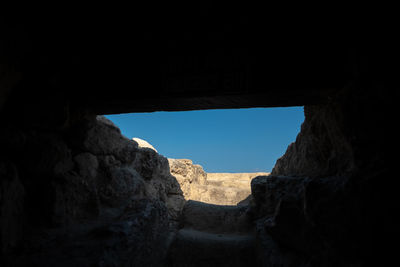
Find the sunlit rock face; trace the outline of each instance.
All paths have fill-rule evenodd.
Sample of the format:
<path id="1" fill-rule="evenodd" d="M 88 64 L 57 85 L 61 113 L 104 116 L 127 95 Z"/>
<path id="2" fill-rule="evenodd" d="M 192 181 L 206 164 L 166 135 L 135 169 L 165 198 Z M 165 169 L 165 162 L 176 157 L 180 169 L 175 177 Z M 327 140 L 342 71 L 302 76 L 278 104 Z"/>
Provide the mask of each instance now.
<path id="1" fill-rule="evenodd" d="M 179 183 L 184 194 L 185 199 L 189 199 L 193 196 L 198 196 L 196 190 L 200 190 L 202 187 L 206 192 L 207 180 L 207 173 L 203 169 L 201 165 L 193 164 L 191 160 L 187 159 L 168 159 L 169 164 L 171 173 L 176 178 Z"/>
<path id="2" fill-rule="evenodd" d="M 133 141 L 137 142 L 139 147 L 144 148 L 149 148 L 155 151 L 156 152 L 158 152 L 151 144 L 144 140 L 139 138 L 132 138 Z"/>
<path id="3" fill-rule="evenodd" d="M 205 202 L 214 204 L 227 205 L 245 205 L 249 204 L 251 197 L 250 183 L 252 179 L 258 176 L 263 175 L 269 175 L 269 173 L 263 172 L 258 172 L 256 173 L 207 173 L 207 177 L 209 196 Z"/>
<path id="4" fill-rule="evenodd" d="M 261 175 L 266 175 L 269 173 L 206 173 L 203 169 L 201 165 L 195 164 L 189 159 L 168 159 L 171 173 L 176 178 L 180 185 L 186 200 L 194 200 L 212 204 L 223 205 L 234 205 L 247 203 L 246 199 L 248 198 L 251 193 L 250 188 L 250 181 L 255 177 Z"/>

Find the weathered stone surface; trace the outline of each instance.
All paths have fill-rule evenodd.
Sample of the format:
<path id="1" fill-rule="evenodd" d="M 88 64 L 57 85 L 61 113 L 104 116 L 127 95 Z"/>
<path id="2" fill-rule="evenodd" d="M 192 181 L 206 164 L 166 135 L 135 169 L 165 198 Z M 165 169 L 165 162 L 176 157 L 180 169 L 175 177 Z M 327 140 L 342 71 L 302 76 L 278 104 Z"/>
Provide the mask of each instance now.
<path id="1" fill-rule="evenodd" d="M 246 207 L 213 205 L 190 200 L 186 203 L 182 213 L 181 227 L 171 244 L 168 253 L 168 266 L 243 266 L 248 265 L 252 266 L 256 264 L 256 248 L 255 237 L 252 230 L 252 224 L 246 213 Z"/>
<path id="2" fill-rule="evenodd" d="M 170 173 L 168 160 L 151 149 L 138 147 L 137 143 L 121 135 L 120 130 L 111 122 L 101 116 L 89 116 L 79 121 L 61 135 L 54 132 L 32 131 L 20 133 L 24 140 L 10 158 L 10 163 L 0 160 L 0 215 L 1 265 L 9 266 L 160 266 L 164 260 L 170 229 L 177 221 L 184 203 L 184 199 L 178 183 Z"/>
<path id="3" fill-rule="evenodd" d="M 79 175 L 85 177 L 96 177 L 97 175 L 99 165 L 97 157 L 90 153 L 86 152 L 79 154 L 74 157 L 74 161 L 79 171 Z"/>
<path id="4" fill-rule="evenodd" d="M 296 139 L 296 141 L 289 146 L 285 155 L 278 159 L 274 168 L 271 173 L 275 175 L 300 176 L 326 176 L 349 172 L 355 168 L 354 156 L 354 152 L 349 139 L 345 135 L 342 123 L 342 118 L 338 118 L 340 113 L 337 106 L 329 108 L 321 106 L 306 106 L 304 111 L 306 118 Z"/>
<path id="5" fill-rule="evenodd" d="M 171 174 L 175 177 L 179 184 L 179 186 L 183 193 L 183 195 L 186 200 L 198 197 L 199 196 L 206 191 L 207 178 L 207 174 L 200 165 L 193 164 L 191 160 L 187 159 L 168 159 L 168 162 Z"/>
<path id="6" fill-rule="evenodd" d="M 149 148 L 155 151 L 156 152 L 158 152 L 151 144 L 144 140 L 139 138 L 132 138 L 133 141 L 137 142 L 139 147 L 142 148 Z"/>
<path id="7" fill-rule="evenodd" d="M 274 176 L 261 176 L 253 180 L 252 191 L 254 201 L 251 213 L 256 214 L 258 239 L 261 243 L 272 238 L 274 243 L 276 242 L 276 250 L 288 259 L 279 259 L 287 262 L 285 266 L 295 266 L 292 261 L 302 263 L 297 266 L 315 266 L 307 264 L 321 264 L 321 266 L 333 266 L 342 264 L 358 254 L 354 248 L 359 241 L 353 225 L 349 223 L 361 215 L 353 198 L 349 193 L 354 190 L 347 177 L 327 177 L 315 179 L 296 177 Z M 344 240 L 350 237 L 354 243 L 343 244 Z M 354 254 L 347 254 L 350 248 Z M 269 251 L 264 251 L 265 255 L 269 255 Z M 268 257 L 263 260 L 271 261 Z"/>
<path id="8" fill-rule="evenodd" d="M 307 260 L 300 256 L 302 255 L 292 250 L 289 250 L 279 245 L 271 236 L 266 230 L 262 222 L 258 222 L 255 227 L 256 229 L 256 248 L 257 266 L 265 266 L 288 267 L 312 267 L 313 265 Z"/>
<path id="9" fill-rule="evenodd" d="M 292 259 L 285 266 L 359 266 L 385 265 L 390 262 L 392 249 L 384 237 L 388 232 L 399 233 L 393 222 L 396 221 L 389 210 L 394 208 L 393 204 L 398 201 L 392 189 L 395 185 L 393 180 L 386 177 L 389 172 L 390 160 L 385 152 L 385 147 L 390 147 L 384 133 L 390 133 L 386 123 L 389 105 L 379 105 L 379 110 L 374 110 L 369 107 L 378 99 L 382 99 L 382 92 L 376 92 L 367 85 L 363 88 L 347 88 L 327 105 L 322 106 L 305 107 L 306 119 L 295 142 L 289 146 L 284 156 L 279 159 L 270 176 L 258 177 L 252 181 L 252 191 L 253 201 L 250 213 L 257 222 L 258 241 L 271 239 L 277 244 L 278 251 L 286 252 L 280 256 Z M 268 257 L 262 259 L 272 264 L 267 245 L 261 253 Z"/>
<path id="10" fill-rule="evenodd" d="M 184 192 L 189 192 L 189 190 L 184 189 L 192 183 L 203 185 L 207 185 L 207 174 L 200 165 L 194 164 L 191 160 L 187 159 L 168 159 L 171 172 L 171 174 L 175 176 L 179 181 Z"/>
<path id="11" fill-rule="evenodd" d="M 269 173 L 263 172 L 257 172 L 253 173 L 207 173 L 207 180 L 208 184 L 219 186 L 232 187 L 249 190 L 250 188 L 250 184 L 253 178 L 264 175 L 269 175 Z"/>
<path id="12" fill-rule="evenodd" d="M 209 204 L 197 201 L 189 200 L 185 205 L 182 214 L 181 224 L 186 228 L 213 233 L 236 233 L 238 234 L 251 232 L 253 227 L 247 213 L 247 207 L 229 206 Z"/>
<path id="13" fill-rule="evenodd" d="M 199 186 L 193 185 L 191 189 L 192 194 L 190 199 L 201 201 L 207 203 L 217 204 L 222 205 L 236 205 L 245 199 L 249 196 L 250 192 L 249 188 L 243 189 L 233 187 L 229 187 L 217 186 L 213 185 Z"/>
<path id="14" fill-rule="evenodd" d="M 250 183 L 251 179 L 259 175 L 265 175 L 269 173 L 206 173 L 200 165 L 193 164 L 191 160 L 185 159 L 168 159 L 172 176 L 176 177 L 184 194 L 185 199 L 199 201 L 207 203 L 222 205 L 236 205 L 250 196 Z"/>
<path id="15" fill-rule="evenodd" d="M 95 119 L 88 120 L 76 126 L 80 128 L 69 134 L 73 135 L 71 138 L 80 150 L 91 153 L 95 155 L 112 155 L 117 159 L 124 163 L 130 163 L 134 161 L 137 153 L 138 147 L 137 143 L 122 135 L 118 127 L 117 127 L 110 121 L 103 116 L 96 116 Z"/>
<path id="16" fill-rule="evenodd" d="M 215 234 L 193 230 L 182 229 L 177 233 L 177 237 L 172 244 L 169 251 L 169 257 L 168 266 L 192 266 L 196 267 L 219 266 L 233 267 L 248 266 L 255 266 L 256 262 L 255 247 L 255 241 L 252 235 L 219 234 Z"/>
<path id="17" fill-rule="evenodd" d="M 259 209 L 254 213 L 263 215 L 263 225 L 275 240 L 282 236 L 282 239 L 287 242 L 291 242 L 291 244 L 285 244 L 300 250 L 305 249 L 307 237 L 302 233 L 305 229 L 306 214 L 304 208 L 306 204 L 304 202 L 304 196 L 305 178 L 266 176 L 261 176 L 254 179 L 252 183 L 252 193 L 256 208 Z M 278 234 L 274 235 L 279 227 L 286 230 Z"/>
<path id="18" fill-rule="evenodd" d="M 251 183 L 252 198 L 256 208 L 258 209 L 257 214 L 268 215 L 274 214 L 279 203 L 283 198 L 298 197 L 301 193 L 303 189 L 304 178 L 299 177 L 295 177 L 275 176 L 271 175 L 269 176 L 259 176 L 253 179 Z"/>
<path id="19" fill-rule="evenodd" d="M 143 199 L 134 202 L 124 213 L 122 217 L 116 220 L 97 220 L 84 224 L 74 225 L 64 229 L 49 229 L 44 232 L 37 233 L 20 247 L 18 253 L 9 255 L 5 266 L 42 266 L 46 267 L 57 266 L 65 267 L 72 266 L 163 266 L 164 262 L 168 236 L 168 217 L 166 209 L 162 202 Z"/>
<path id="20" fill-rule="evenodd" d="M 252 179 L 260 175 L 267 175 L 270 173 L 263 173 L 207 173 L 207 189 L 206 193 L 200 194 L 200 198 L 198 200 L 208 203 L 223 205 L 234 205 L 248 203 L 247 199 L 250 198 L 251 192 L 250 183 Z"/>
<path id="21" fill-rule="evenodd" d="M 390 110 L 393 106 L 384 94 L 390 91 L 371 88 L 371 84 L 364 84 L 343 89 L 328 105 L 304 106 L 305 120 L 295 142 L 290 145 L 284 155 L 277 162 L 271 174 L 276 175 L 322 177 L 336 175 L 344 175 L 362 171 L 366 173 L 377 171 L 384 168 L 385 162 L 391 161 L 385 148 L 389 146 L 388 137 L 392 135 L 390 128 L 390 120 L 393 119 L 393 114 Z M 378 101 L 379 105 L 375 108 L 370 107 Z"/>

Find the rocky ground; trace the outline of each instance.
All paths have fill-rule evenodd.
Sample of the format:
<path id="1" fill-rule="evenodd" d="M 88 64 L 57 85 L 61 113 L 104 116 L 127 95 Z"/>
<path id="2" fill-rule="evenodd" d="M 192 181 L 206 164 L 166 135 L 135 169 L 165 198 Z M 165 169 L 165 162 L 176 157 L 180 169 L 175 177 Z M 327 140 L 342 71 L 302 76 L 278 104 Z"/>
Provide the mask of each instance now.
<path id="1" fill-rule="evenodd" d="M 190 200 L 186 204 L 182 214 L 181 224 L 181 228 L 178 232 L 168 251 L 168 266 L 254 266 L 256 263 L 256 241 L 251 222 L 246 213 L 246 207 L 214 205 Z"/>

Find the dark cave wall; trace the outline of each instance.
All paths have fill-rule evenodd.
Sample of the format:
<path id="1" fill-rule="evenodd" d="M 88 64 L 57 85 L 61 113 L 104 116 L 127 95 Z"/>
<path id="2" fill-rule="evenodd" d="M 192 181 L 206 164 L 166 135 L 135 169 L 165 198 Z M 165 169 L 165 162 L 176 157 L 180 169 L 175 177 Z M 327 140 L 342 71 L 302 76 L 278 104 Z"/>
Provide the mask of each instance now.
<path id="1" fill-rule="evenodd" d="M 335 28 L 314 29 L 315 19 L 310 25 L 302 24 L 300 19 L 286 27 L 280 24 L 282 18 L 272 23 L 264 20 L 265 15 L 246 11 L 191 14 L 173 16 L 165 11 L 133 17 L 129 8 L 129 15 L 103 16 L 102 12 L 92 16 L 85 12 L 76 16 L 72 15 L 30 13 L 0 18 L 0 126 L 0 266 L 54 266 L 117 265 L 123 262 L 144 266 L 155 264 L 162 258 L 162 244 L 171 221 L 180 211 L 167 203 L 179 203 L 181 194 L 173 181 L 164 172 L 165 160 L 150 151 L 141 151 L 132 143 L 121 137 L 116 129 L 95 119 L 95 114 L 131 112 L 305 105 L 305 121 L 296 140 L 278 161 L 270 178 L 256 178 L 252 186 L 254 202 L 251 212 L 256 220 L 261 264 L 282 266 L 345 266 L 386 265 L 397 253 L 387 239 L 398 240 L 397 222 L 394 217 L 398 203 L 395 166 L 396 122 L 395 109 L 398 96 L 398 44 L 392 40 L 396 35 L 388 27 L 368 27 L 366 38 L 358 40 L 358 28 L 351 28 L 349 36 Z"/>
<path id="2" fill-rule="evenodd" d="M 336 95 L 329 104 L 324 105 L 304 106 L 305 120 L 295 142 L 290 145 L 285 153 L 276 163 L 272 172 L 273 175 L 302 176 L 308 176 L 312 177 L 338 175 L 360 171 L 366 173 L 384 169 L 391 157 L 386 152 L 392 145 L 389 140 L 393 135 L 393 127 L 391 122 L 394 118 L 393 109 L 394 99 L 389 97 L 392 93 L 392 89 L 383 88 L 372 81 L 366 82 L 362 84 L 353 84 Z"/>
<path id="3" fill-rule="evenodd" d="M 137 264 L 159 264 L 162 260 L 170 224 L 179 213 L 179 208 L 167 204 L 182 201 L 179 187 L 166 173 L 166 160 L 151 151 L 138 149 L 135 144 L 123 137 L 112 124 L 84 110 L 73 109 L 56 101 L 31 112 L 32 104 L 19 108 L 17 98 L 13 99 L 2 111 L 2 122 L 0 163 L 0 218 L 2 258 L 4 265 L 29 266 L 32 262 L 38 266 L 80 264 L 133 262 Z M 396 253 L 387 240 L 398 236 L 397 223 L 394 212 L 397 208 L 396 177 L 391 169 L 394 165 L 394 158 L 386 151 L 392 147 L 396 132 L 392 127 L 395 120 L 393 91 L 371 80 L 348 85 L 332 98 L 328 104 L 305 106 L 305 121 L 296 140 L 276 163 L 272 176 L 254 179 L 252 187 L 254 202 L 250 212 L 255 220 L 259 244 L 259 260 L 261 265 L 296 266 L 365 266 L 369 263 L 380 264 L 389 263 Z M 89 258 L 83 255 L 89 250 L 94 252 Z M 74 242 L 81 242 L 82 247 L 76 247 Z"/>
<path id="4" fill-rule="evenodd" d="M 254 10 L 246 10 L 242 7 L 229 13 L 228 7 L 220 12 L 206 7 L 204 11 L 198 7 L 187 13 L 169 8 L 165 10 L 143 10 L 137 14 L 110 14 L 108 9 L 104 13 L 75 11 L 64 15 L 62 11 L 21 13 L 8 17 L 0 17 L 2 36 L 0 42 L 0 106 L 5 103 L 3 98 L 7 95 L 25 103 L 12 111 L 22 110 L 25 104 L 31 105 L 25 111 L 42 109 L 38 103 L 48 105 L 53 112 L 63 112 L 57 108 L 67 105 L 72 108 L 89 109 L 97 114 L 178 110 L 194 110 L 216 108 L 234 108 L 302 105 L 325 102 L 330 95 L 352 78 L 353 56 L 349 56 L 347 44 L 338 39 L 318 34 L 318 43 L 307 39 L 315 33 L 303 31 L 308 27 L 295 23 L 283 30 L 268 26 L 268 35 L 263 34 L 270 22 L 264 19 L 265 14 L 253 14 Z M 305 40 L 301 42 L 293 44 L 293 40 Z M 41 116 L 46 117 L 46 112 L 42 112 Z"/>
<path id="5" fill-rule="evenodd" d="M 295 142 L 290 145 L 284 155 L 278 159 L 270 177 L 256 177 L 252 183 L 252 192 L 254 200 L 253 210 L 258 234 L 261 262 L 267 265 L 279 262 L 283 266 L 363 266 L 389 264 L 394 257 L 393 248 L 388 239 L 399 236 L 396 217 L 393 211 L 400 199 L 395 191 L 397 182 L 393 170 L 393 157 L 386 152 L 393 146 L 393 130 L 391 122 L 394 118 L 392 111 L 394 100 L 386 97 L 391 91 L 371 83 L 355 84 L 343 90 L 327 105 L 305 106 L 305 120 Z M 281 262 L 284 257 L 287 262 Z"/>
<path id="6" fill-rule="evenodd" d="M 121 135 L 120 130 L 103 116 L 87 115 L 75 120 L 70 120 L 67 127 L 60 128 L 49 123 L 38 126 L 10 123 L 4 123 L 1 135 L 0 172 L 0 265 L 5 266 L 121 266 L 127 265 L 156 266 L 162 263 L 170 230 L 176 224 L 184 199 L 178 183 L 170 173 L 167 159 L 150 149 L 138 147 L 137 143 Z"/>

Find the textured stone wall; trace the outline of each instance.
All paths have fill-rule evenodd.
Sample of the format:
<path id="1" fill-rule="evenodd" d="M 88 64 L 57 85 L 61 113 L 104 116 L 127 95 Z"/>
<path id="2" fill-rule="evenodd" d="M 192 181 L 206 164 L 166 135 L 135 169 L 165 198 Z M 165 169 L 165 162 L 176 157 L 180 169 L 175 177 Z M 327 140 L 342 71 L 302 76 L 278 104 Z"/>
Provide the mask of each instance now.
<path id="1" fill-rule="evenodd" d="M 40 128 L 20 129 L 9 129 L 2 132 L 0 166 L 0 265 L 5 266 L 123 266 L 129 265 L 146 266 L 159 266 L 164 258 L 170 229 L 176 224 L 184 203 L 184 199 L 177 180 L 170 174 L 168 160 L 151 149 L 138 147 L 137 143 L 121 135 L 120 131 L 112 122 L 101 116 L 88 116 L 72 123 L 70 127 L 61 131 Z M 6 136 L 13 136 L 12 140 Z"/>
<path id="2" fill-rule="evenodd" d="M 379 90 L 370 84 L 364 84 L 345 89 L 327 105 L 305 107 L 305 120 L 295 142 L 290 145 L 284 155 L 278 159 L 271 176 L 259 176 L 252 181 L 252 195 L 254 200 L 252 210 L 257 229 L 260 253 L 260 260 L 264 265 L 277 264 L 281 266 L 364 266 L 388 264 L 393 258 L 393 248 L 387 240 L 389 236 L 398 236 L 399 232 L 396 226 L 397 221 L 392 211 L 399 199 L 395 192 L 396 182 L 392 173 L 392 164 L 387 149 L 391 147 L 391 122 L 394 114 L 389 112 L 392 107 L 391 100 L 385 97 L 388 91 Z"/>
<path id="3" fill-rule="evenodd" d="M 266 175 L 269 173 L 206 173 L 201 166 L 197 164 L 193 164 L 191 160 L 185 159 L 168 159 L 170 166 L 171 174 L 176 178 L 180 185 L 186 200 L 194 200 L 207 203 L 221 205 L 235 205 L 248 203 L 248 198 L 251 194 L 250 183 L 253 178 L 260 175 Z"/>
<path id="4" fill-rule="evenodd" d="M 287 151 L 277 162 L 272 172 L 275 175 L 286 175 L 309 176 L 313 177 L 345 174 L 358 171 L 371 172 L 382 169 L 391 160 L 387 150 L 391 145 L 389 141 L 394 135 L 390 121 L 394 118 L 393 107 L 393 99 L 387 98 L 391 91 L 371 82 L 363 84 L 355 85 L 343 90 L 327 105 L 308 106 L 304 108 L 305 120 L 295 142 L 288 147 Z"/>

